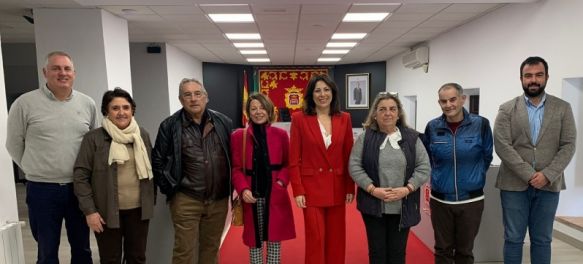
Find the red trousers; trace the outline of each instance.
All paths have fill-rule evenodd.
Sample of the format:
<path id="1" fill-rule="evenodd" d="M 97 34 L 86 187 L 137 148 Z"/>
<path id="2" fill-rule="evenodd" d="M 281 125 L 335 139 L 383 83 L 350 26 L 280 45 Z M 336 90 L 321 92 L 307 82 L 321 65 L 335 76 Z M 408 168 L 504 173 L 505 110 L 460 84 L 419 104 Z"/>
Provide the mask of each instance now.
<path id="1" fill-rule="evenodd" d="M 336 206 L 328 207 L 308 207 L 303 210 L 304 215 L 306 248 L 305 251 L 305 264 L 345 264 L 345 240 L 346 234 L 345 217 L 345 204 Z"/>

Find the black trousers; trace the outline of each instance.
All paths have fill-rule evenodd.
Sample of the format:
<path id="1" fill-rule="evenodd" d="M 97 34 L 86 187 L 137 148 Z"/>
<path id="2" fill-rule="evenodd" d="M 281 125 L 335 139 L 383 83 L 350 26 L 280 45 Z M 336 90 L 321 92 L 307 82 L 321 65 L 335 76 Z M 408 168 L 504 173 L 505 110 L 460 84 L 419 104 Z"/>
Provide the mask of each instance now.
<path id="1" fill-rule="evenodd" d="M 447 204 L 431 199 L 430 204 L 432 225 L 434 230 L 435 244 L 435 264 L 469 264 L 474 263 L 473 249 L 475 237 L 477 236 L 481 222 L 481 218 L 484 207 L 484 200 L 477 201 L 463 204 Z"/>
<path id="2" fill-rule="evenodd" d="M 384 214 L 380 217 L 365 214 L 361 214 L 365 225 L 367 235 L 369 254 L 369 262 L 372 264 L 384 264 L 388 263 L 393 264 L 404 264 L 405 262 L 406 247 L 409 233 L 409 228 L 399 228 L 400 215 Z"/>
<path id="3" fill-rule="evenodd" d="M 148 232 L 149 220 L 141 220 L 141 207 L 136 209 L 124 210 L 119 210 L 120 224 L 120 228 L 112 228 L 104 227 L 103 233 L 95 233 L 99 251 L 101 264 L 120 264 L 124 259 L 126 264 L 141 264 L 146 263 L 146 259 L 145 255 Z"/>

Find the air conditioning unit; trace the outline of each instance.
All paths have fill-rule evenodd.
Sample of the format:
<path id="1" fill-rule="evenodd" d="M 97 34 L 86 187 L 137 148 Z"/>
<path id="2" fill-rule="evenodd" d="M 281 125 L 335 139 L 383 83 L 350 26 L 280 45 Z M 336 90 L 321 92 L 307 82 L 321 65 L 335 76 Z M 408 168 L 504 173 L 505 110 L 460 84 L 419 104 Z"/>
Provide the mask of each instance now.
<path id="1" fill-rule="evenodd" d="M 425 46 L 421 46 L 416 48 L 409 52 L 403 55 L 402 60 L 403 65 L 408 68 L 414 68 L 412 69 L 418 68 L 424 65 L 428 64 L 429 58 L 429 48 Z"/>

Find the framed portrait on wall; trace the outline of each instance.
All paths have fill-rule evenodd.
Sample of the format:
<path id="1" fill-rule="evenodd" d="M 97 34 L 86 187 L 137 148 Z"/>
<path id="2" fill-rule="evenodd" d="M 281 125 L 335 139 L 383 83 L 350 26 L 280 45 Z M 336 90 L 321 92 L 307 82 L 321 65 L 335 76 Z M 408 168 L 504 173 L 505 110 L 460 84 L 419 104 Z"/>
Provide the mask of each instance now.
<path id="1" fill-rule="evenodd" d="M 346 109 L 369 109 L 370 89 L 370 73 L 358 73 L 356 74 L 346 74 Z"/>

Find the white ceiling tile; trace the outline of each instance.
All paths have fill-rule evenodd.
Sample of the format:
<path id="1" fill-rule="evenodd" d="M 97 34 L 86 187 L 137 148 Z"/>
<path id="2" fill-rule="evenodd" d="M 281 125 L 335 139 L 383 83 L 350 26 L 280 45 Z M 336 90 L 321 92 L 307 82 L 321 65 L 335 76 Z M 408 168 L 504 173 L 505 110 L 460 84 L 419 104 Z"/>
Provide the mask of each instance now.
<path id="1" fill-rule="evenodd" d="M 437 14 L 429 19 L 429 20 L 438 21 L 462 21 L 467 20 L 479 14 L 475 13 L 460 13 L 446 12 L 442 12 L 438 14 Z"/>
<path id="2" fill-rule="evenodd" d="M 344 14 L 331 14 L 327 15 L 309 14 L 302 14 L 299 19 L 300 25 L 310 25 L 308 26 L 316 25 L 320 25 L 324 26 L 331 25 L 337 26 L 336 25 L 341 22 Z"/>
<path id="3" fill-rule="evenodd" d="M 202 10 L 193 4 L 194 5 L 187 5 L 165 6 L 149 6 L 149 8 L 159 15 L 192 15 L 203 14 Z"/>
<path id="4" fill-rule="evenodd" d="M 132 15 L 155 15 L 156 13 L 146 6 L 100 6 L 100 8 L 121 16 Z"/>
<path id="5" fill-rule="evenodd" d="M 222 32 L 227 33 L 259 33 L 259 31 L 254 23 L 218 23 L 216 24 L 215 24 Z"/>
<path id="6" fill-rule="evenodd" d="M 261 15 L 255 15 L 256 23 L 288 23 L 292 22 L 297 23 L 298 18 L 298 14 L 285 14 L 279 15 L 267 14 L 263 14 Z"/>
<path id="7" fill-rule="evenodd" d="M 390 23 L 394 21 L 418 21 L 420 22 L 429 18 L 435 14 L 436 13 L 412 13 L 414 12 L 405 13 L 397 12 L 387 19 L 384 24 Z"/>
<path id="8" fill-rule="evenodd" d="M 145 15 L 135 14 L 137 15 L 130 14 L 122 15 L 122 17 L 123 17 L 129 21 L 164 21 L 164 19 L 158 15 L 157 14 Z"/>
<path id="9" fill-rule="evenodd" d="M 460 24 L 461 21 L 455 20 L 444 20 L 430 19 L 418 26 L 421 27 L 441 27 L 447 29 L 449 29 L 456 26 Z"/>
<path id="10" fill-rule="evenodd" d="M 448 7 L 445 11 L 452 12 L 469 12 L 480 13 L 495 8 L 502 6 L 504 4 L 489 3 L 491 4 L 481 4 L 477 3 L 479 4 L 454 4 Z"/>
<path id="11" fill-rule="evenodd" d="M 332 14 L 341 14 L 342 16 L 349 10 L 350 6 L 349 4 L 303 4 L 302 7 L 301 11 L 302 15 L 307 14 L 313 14 L 322 16 L 326 16 Z"/>
<path id="12" fill-rule="evenodd" d="M 253 13 L 259 16 L 265 16 L 263 15 L 274 16 L 283 16 L 290 15 L 297 16 L 300 10 L 300 4 L 252 4 L 251 9 Z"/>
<path id="13" fill-rule="evenodd" d="M 451 4 L 426 4 L 428 3 L 423 4 L 419 3 L 420 4 L 405 4 L 401 5 L 399 9 L 395 12 L 396 14 L 401 13 L 435 13 L 440 11 L 448 7 Z"/>
<path id="14" fill-rule="evenodd" d="M 187 15 L 183 14 L 171 14 L 167 15 L 160 15 L 163 19 L 167 21 L 186 22 L 207 22 L 208 18 L 204 15 L 200 14 L 191 14 Z"/>
<path id="15" fill-rule="evenodd" d="M 350 23 L 342 22 L 344 23 L 340 23 L 339 27 L 337 28 L 336 32 L 343 33 L 354 33 L 358 32 L 367 33 L 371 31 L 380 24 L 378 23 Z"/>

